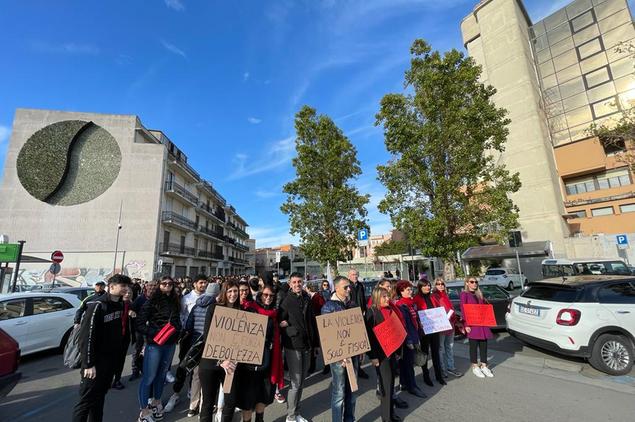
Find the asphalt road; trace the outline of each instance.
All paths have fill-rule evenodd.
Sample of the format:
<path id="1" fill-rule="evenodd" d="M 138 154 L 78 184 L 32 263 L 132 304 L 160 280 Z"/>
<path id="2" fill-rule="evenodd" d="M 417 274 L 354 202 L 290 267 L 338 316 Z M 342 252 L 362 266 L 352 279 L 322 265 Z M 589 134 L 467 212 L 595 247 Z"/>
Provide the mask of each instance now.
<path id="1" fill-rule="evenodd" d="M 423 388 L 430 398 L 420 399 L 405 393 L 400 393 L 411 405 L 409 409 L 399 411 L 400 415 L 409 420 L 438 421 L 571 421 L 633 421 L 635 412 L 635 373 L 622 377 L 609 377 L 594 370 L 582 361 L 559 358 L 528 347 L 523 347 L 514 339 L 500 332 L 496 339 L 492 341 L 489 356 L 495 379 L 479 379 L 468 373 L 460 379 L 452 378 L 444 388 L 439 386 Z M 79 371 L 63 369 L 61 355 L 42 353 L 23 359 L 21 367 L 23 378 L 10 395 L 0 402 L 0 421 L 69 421 L 78 394 Z M 309 377 L 302 404 L 302 414 L 314 421 L 330 421 L 330 377 L 318 373 Z M 121 391 L 111 390 L 106 399 L 105 422 L 135 421 L 138 414 L 136 399 L 138 381 L 134 381 Z M 356 411 L 357 421 L 379 421 L 378 402 L 374 394 L 374 371 L 368 370 L 371 380 L 359 380 L 360 390 Z M 266 410 L 265 421 L 284 421 L 285 405 L 275 403 Z M 462 371 L 468 372 L 467 347 L 459 340 L 456 345 L 457 366 Z M 187 405 L 181 402 L 172 414 L 166 414 L 165 421 L 190 421 L 195 419 L 186 417 Z M 171 393 L 171 385 L 167 385 L 163 397 L 165 401 Z M 418 370 L 417 382 L 423 386 Z M 130 373 L 128 365 L 124 375 Z"/>

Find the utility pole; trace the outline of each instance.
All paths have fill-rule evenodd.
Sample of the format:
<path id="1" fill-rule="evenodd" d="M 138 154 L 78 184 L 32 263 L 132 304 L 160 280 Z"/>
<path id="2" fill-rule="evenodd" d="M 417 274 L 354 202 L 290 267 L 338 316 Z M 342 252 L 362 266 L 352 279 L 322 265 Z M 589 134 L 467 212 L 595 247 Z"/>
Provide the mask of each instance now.
<path id="1" fill-rule="evenodd" d="M 117 257 L 118 251 L 118 246 L 120 231 L 122 227 L 121 222 L 123 200 L 121 200 L 117 227 L 116 237 L 115 250 L 114 257 L 112 274 L 114 275 L 116 272 Z"/>
<path id="2" fill-rule="evenodd" d="M 15 292 L 17 291 L 17 280 L 20 267 L 23 249 L 23 245 L 27 242 L 23 240 L 22 241 L 18 241 L 19 246 L 18 249 L 18 254 L 14 271 L 15 271 L 13 275 L 13 284 L 12 291 Z"/>

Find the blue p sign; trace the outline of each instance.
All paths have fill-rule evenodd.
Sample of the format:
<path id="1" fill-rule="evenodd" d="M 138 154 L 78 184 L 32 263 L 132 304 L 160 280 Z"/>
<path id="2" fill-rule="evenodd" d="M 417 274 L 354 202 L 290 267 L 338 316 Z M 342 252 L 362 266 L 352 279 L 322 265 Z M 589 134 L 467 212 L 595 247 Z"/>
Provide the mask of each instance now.
<path id="1" fill-rule="evenodd" d="M 358 241 L 363 241 L 368 240 L 368 230 L 366 229 L 362 229 L 358 231 Z"/>
<path id="2" fill-rule="evenodd" d="M 620 245 L 628 245 L 628 239 L 627 235 L 623 234 L 621 234 L 616 236 L 617 244 Z"/>

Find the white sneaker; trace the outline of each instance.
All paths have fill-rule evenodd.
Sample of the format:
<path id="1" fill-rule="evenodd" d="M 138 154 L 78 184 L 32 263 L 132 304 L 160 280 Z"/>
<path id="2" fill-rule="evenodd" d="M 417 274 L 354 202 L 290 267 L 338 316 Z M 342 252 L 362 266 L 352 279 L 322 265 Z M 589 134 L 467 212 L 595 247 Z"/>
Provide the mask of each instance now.
<path id="1" fill-rule="evenodd" d="M 304 418 L 300 415 L 296 415 L 296 422 L 309 422 L 308 420 Z"/>
<path id="2" fill-rule="evenodd" d="M 140 415 L 138 419 L 138 422 L 154 422 L 156 421 L 152 418 L 151 414 L 147 414 L 149 415 Z"/>
<path id="3" fill-rule="evenodd" d="M 166 381 L 169 383 L 174 383 L 175 379 L 174 375 L 169 371 L 168 371 L 166 375 Z"/>
<path id="4" fill-rule="evenodd" d="M 179 394 L 177 393 L 173 393 L 170 397 L 164 408 L 165 413 L 166 412 L 170 412 L 174 409 L 176 405 L 180 400 Z"/>
<path id="5" fill-rule="evenodd" d="M 216 422 L 221 422 L 222 412 L 222 407 L 221 409 L 217 410 L 215 415 L 214 420 Z"/>
<path id="6" fill-rule="evenodd" d="M 481 366 L 480 369 L 481 371 L 486 377 L 493 378 L 494 376 L 490 369 L 486 366 Z"/>
<path id="7" fill-rule="evenodd" d="M 477 366 L 473 366 L 472 369 L 473 374 L 479 378 L 485 378 L 485 376 L 481 369 Z"/>

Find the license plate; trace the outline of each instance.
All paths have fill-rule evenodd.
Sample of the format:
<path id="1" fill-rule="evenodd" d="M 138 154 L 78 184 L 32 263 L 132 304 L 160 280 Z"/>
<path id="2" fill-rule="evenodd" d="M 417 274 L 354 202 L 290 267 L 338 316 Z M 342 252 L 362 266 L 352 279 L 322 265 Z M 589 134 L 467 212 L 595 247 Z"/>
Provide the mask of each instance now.
<path id="1" fill-rule="evenodd" d="M 540 316 L 540 309 L 536 308 L 532 308 L 525 306 L 519 304 L 519 313 L 522 313 L 534 316 Z"/>

